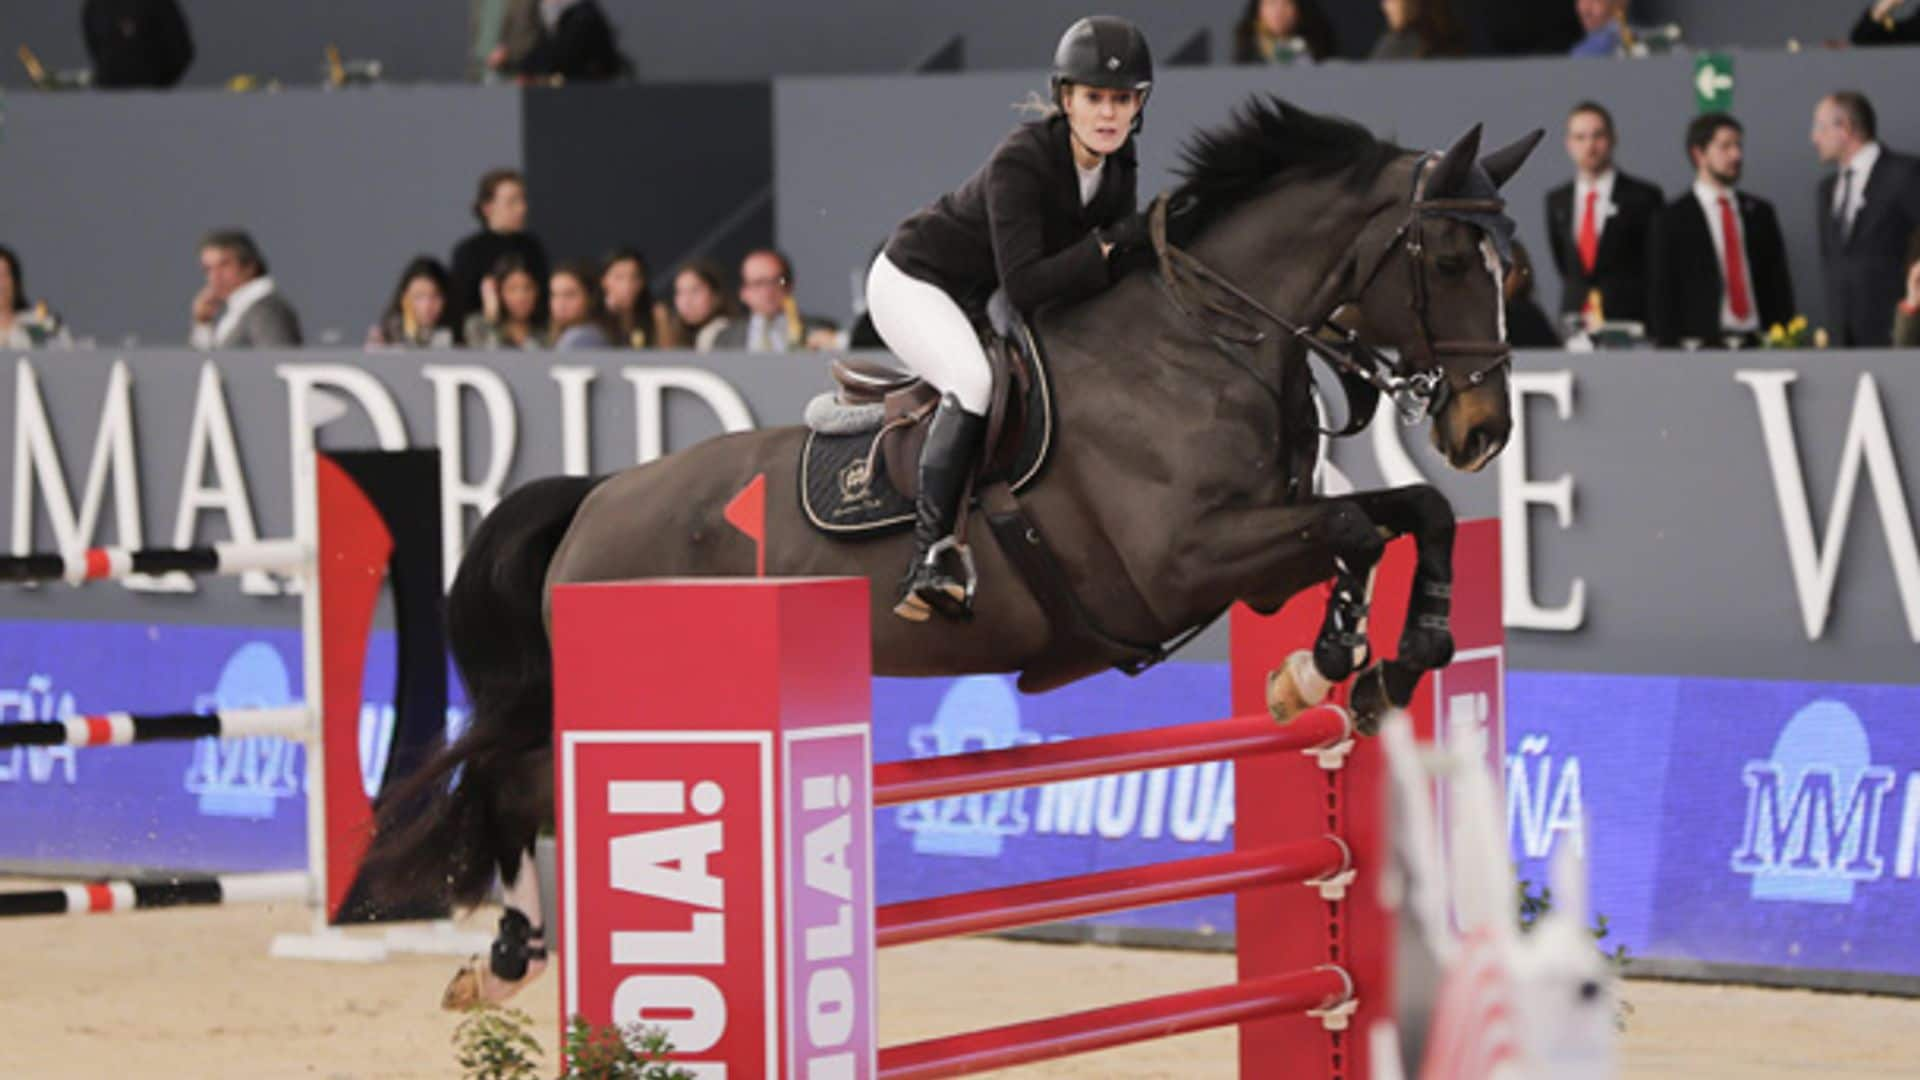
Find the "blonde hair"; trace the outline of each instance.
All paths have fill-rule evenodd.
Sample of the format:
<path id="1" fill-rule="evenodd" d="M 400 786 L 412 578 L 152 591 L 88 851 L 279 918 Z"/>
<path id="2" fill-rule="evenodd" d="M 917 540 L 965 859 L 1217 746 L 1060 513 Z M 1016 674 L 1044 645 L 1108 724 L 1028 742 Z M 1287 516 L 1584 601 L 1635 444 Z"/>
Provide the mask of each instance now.
<path id="1" fill-rule="evenodd" d="M 1037 91 L 1029 90 L 1025 98 L 1013 104 L 1012 109 L 1024 117 L 1032 119 L 1048 119 L 1061 114 L 1063 110 L 1057 97 L 1051 100 L 1043 96 Z"/>

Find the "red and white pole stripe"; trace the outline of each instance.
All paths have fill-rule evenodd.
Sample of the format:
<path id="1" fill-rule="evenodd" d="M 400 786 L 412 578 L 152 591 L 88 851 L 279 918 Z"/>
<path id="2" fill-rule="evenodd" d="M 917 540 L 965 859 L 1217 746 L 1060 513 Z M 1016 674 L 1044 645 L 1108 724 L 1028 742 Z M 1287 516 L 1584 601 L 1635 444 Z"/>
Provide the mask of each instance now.
<path id="1" fill-rule="evenodd" d="M 308 546 L 295 539 L 217 543 L 211 546 L 180 549 L 137 549 L 106 547 L 63 552 L 0 556 L 0 581 L 25 582 L 64 580 L 75 586 L 89 581 L 120 578 L 136 574 L 184 573 L 234 575 L 256 571 L 268 571 L 289 575 L 306 574 L 311 560 Z"/>
<path id="2" fill-rule="evenodd" d="M 182 713 L 146 715 L 118 712 L 78 715 L 59 720 L 0 725 L 0 749 L 22 746 L 70 746 L 79 747 L 122 746 L 137 743 L 187 740 L 208 737 L 232 739 L 266 735 L 306 741 L 314 728 L 311 710 L 302 704 L 279 707 L 223 710 L 208 714 Z"/>
<path id="3" fill-rule="evenodd" d="M 192 905 L 216 905 L 232 903 L 305 901 L 309 897 L 311 878 L 305 871 L 185 877 L 151 881 L 105 881 L 34 891 L 0 892 L 0 916 L 111 914 L 133 910 Z"/>

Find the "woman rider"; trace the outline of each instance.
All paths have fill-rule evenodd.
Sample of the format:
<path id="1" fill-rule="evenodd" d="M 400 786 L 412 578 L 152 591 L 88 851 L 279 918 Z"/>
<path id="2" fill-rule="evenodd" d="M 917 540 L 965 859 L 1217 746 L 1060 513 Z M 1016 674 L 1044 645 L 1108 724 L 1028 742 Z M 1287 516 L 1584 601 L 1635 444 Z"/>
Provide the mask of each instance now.
<path id="1" fill-rule="evenodd" d="M 869 272 L 868 311 L 881 338 L 903 362 L 942 393 L 919 464 L 915 522 L 916 553 L 894 610 L 902 618 L 923 622 L 933 613 L 964 619 L 969 613 L 969 584 L 954 565 L 953 526 L 963 488 L 979 452 L 990 398 L 991 371 L 972 321 L 997 288 L 1029 318 L 1045 305 L 1082 300 L 1107 288 L 1148 242 L 1145 221 L 1137 211 L 1137 164 L 1133 142 L 1152 83 L 1152 62 L 1145 36 L 1124 18 L 1095 16 L 1073 23 L 1058 43 L 1051 75 L 1052 106 L 1047 117 L 1017 127 L 971 179 L 900 224 Z"/>

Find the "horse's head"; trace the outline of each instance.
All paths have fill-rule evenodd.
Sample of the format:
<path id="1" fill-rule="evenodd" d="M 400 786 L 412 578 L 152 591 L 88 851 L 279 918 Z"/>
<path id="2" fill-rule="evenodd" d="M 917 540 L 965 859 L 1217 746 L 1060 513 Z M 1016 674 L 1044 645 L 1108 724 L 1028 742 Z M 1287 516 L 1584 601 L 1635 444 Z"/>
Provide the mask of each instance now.
<path id="1" fill-rule="evenodd" d="M 1405 193 L 1363 229 L 1352 265 L 1359 338 L 1369 345 L 1398 351 L 1399 405 L 1407 418 L 1430 417 L 1432 443 L 1456 469 L 1476 472 L 1503 449 L 1511 429 L 1508 380 L 1511 352 L 1506 343 L 1503 288 L 1514 228 L 1498 190 L 1514 175 L 1543 136 L 1539 131 L 1480 159 L 1481 129 L 1476 125 L 1444 153 L 1410 157 L 1408 170 L 1388 169 L 1381 181 L 1401 184 Z"/>

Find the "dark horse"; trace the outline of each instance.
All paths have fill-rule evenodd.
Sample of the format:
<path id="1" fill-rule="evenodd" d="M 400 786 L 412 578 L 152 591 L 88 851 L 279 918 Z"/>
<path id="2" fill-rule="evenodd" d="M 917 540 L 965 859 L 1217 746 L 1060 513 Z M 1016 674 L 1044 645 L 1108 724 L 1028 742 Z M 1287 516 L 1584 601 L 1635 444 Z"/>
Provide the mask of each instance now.
<path id="1" fill-rule="evenodd" d="M 1321 499 L 1311 484 L 1318 433 L 1305 339 L 1431 419 L 1431 441 L 1455 469 L 1479 470 L 1504 447 L 1510 425 L 1498 242 L 1512 231 L 1496 195 L 1540 136 L 1480 159 L 1478 127 L 1441 155 L 1402 150 L 1353 125 L 1272 100 L 1251 102 L 1227 127 L 1197 137 L 1187 149 L 1156 271 L 1141 268 L 1098 297 L 1038 315 L 1056 391 L 1057 439 L 1044 476 L 1020 501 L 1051 542 L 1081 607 L 1113 639 L 1160 643 L 1212 618 L 1236 600 L 1270 612 L 1307 586 L 1336 579 L 1321 641 L 1273 680 L 1276 716 L 1313 701 L 1368 662 L 1362 637 L 1372 568 L 1388 538 L 1412 533 L 1420 553 L 1413 612 L 1397 658 L 1365 668 L 1372 710 L 1407 701 L 1420 674 L 1451 660 L 1446 615 L 1454 521 L 1445 499 L 1428 486 Z M 971 621 L 911 623 L 891 615 L 894 582 L 913 550 L 905 532 L 854 541 L 825 536 L 807 524 L 796 493 L 804 429 L 791 427 L 726 436 L 603 479 L 550 478 L 509 494 L 478 527 L 448 599 L 454 655 L 474 709 L 469 730 L 384 802 L 367 872 L 381 895 L 480 903 L 500 870 L 513 909 L 537 901 L 518 880 L 521 856 L 551 817 L 551 668 L 543 604 L 554 584 L 674 575 L 745 576 L 756 571 L 755 543 L 723 521 L 723 507 L 758 476 L 766 481 L 766 571 L 773 575 L 853 575 L 871 579 L 874 671 L 899 677 L 1031 671 L 1049 645 L 1049 620 L 985 529 L 973 536 L 983 586 Z M 490 997 L 530 974 L 524 957 L 541 949 L 537 906 L 496 944 Z M 1099 672 L 1129 657 L 1096 645 L 1044 673 L 1053 684 Z M 1346 307 L 1355 337 L 1329 351 L 1329 315 Z"/>

